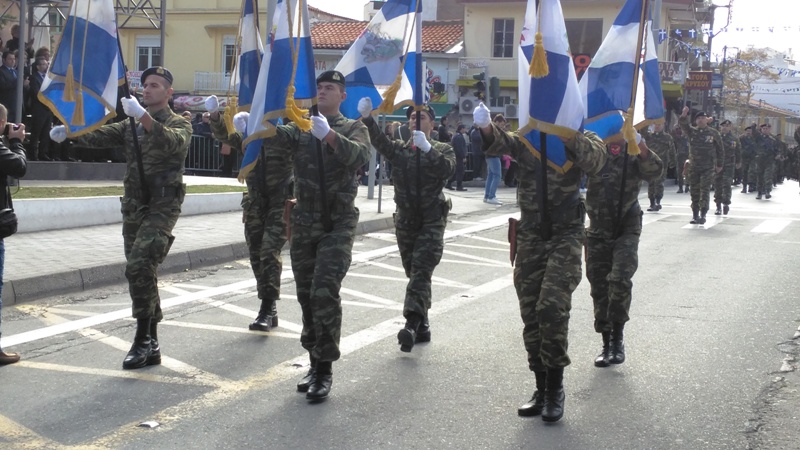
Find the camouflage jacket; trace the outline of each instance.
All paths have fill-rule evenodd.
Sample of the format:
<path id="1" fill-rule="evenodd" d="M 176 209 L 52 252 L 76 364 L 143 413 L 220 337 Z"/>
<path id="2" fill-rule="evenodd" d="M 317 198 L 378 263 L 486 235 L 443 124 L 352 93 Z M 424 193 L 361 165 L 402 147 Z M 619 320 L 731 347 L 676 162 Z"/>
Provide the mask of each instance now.
<path id="1" fill-rule="evenodd" d="M 423 215 L 430 211 L 434 211 L 447 200 L 442 192 L 445 185 L 455 171 L 455 153 L 450 144 L 431 140 L 431 150 L 426 154 L 412 148 L 412 143 L 399 140 L 389 140 L 372 117 L 363 120 L 369 131 L 371 142 L 378 152 L 391 162 L 392 170 L 391 176 L 394 188 L 394 199 L 399 212 L 413 214 L 417 211 Z"/>
<path id="2" fill-rule="evenodd" d="M 587 131 L 582 134 L 578 133 L 565 144 L 567 158 L 574 164 L 564 173 L 548 165 L 546 169 L 547 177 L 547 203 L 552 223 L 582 223 L 583 217 L 579 190 L 582 171 L 591 175 L 600 171 L 607 160 L 607 150 L 601 139 L 593 132 Z M 511 155 L 518 163 L 518 196 L 522 222 L 536 224 L 541 222 L 538 197 L 538 188 L 541 176 L 541 162 L 529 149 L 516 132 L 506 132 L 491 124 L 492 134 L 483 136 L 484 153 L 489 156 Z"/>
<path id="3" fill-rule="evenodd" d="M 277 196 L 290 197 L 292 193 L 290 188 L 293 177 L 292 157 L 294 153 L 286 152 L 271 152 L 267 150 L 268 141 L 264 139 L 256 164 L 248 174 L 246 178 L 246 183 L 249 195 L 256 196 L 262 195 L 270 197 Z M 230 146 L 237 151 L 242 152 L 242 146 L 243 134 L 238 132 L 229 135 L 221 115 L 215 118 L 212 116 L 210 123 L 214 138 Z"/>
<path id="4" fill-rule="evenodd" d="M 724 150 L 722 140 L 719 132 L 711 127 L 707 126 L 703 128 L 694 127 L 689 124 L 689 116 L 683 116 L 678 120 L 684 135 L 689 139 L 690 157 L 689 155 L 693 169 L 707 169 L 722 165 L 724 154 Z"/>
<path id="5" fill-rule="evenodd" d="M 369 132 L 363 123 L 345 118 L 341 113 L 326 117 L 331 128 L 336 133 L 337 147 L 334 149 L 325 142 L 319 142 L 311 133 L 300 130 L 295 123 L 278 126 L 276 135 L 266 139 L 264 148 L 268 158 L 282 153 L 286 157 L 293 157 L 295 178 L 294 193 L 297 200 L 296 213 L 309 215 L 308 220 L 316 219 L 313 215 L 321 213 L 322 208 L 317 145 L 322 145 L 326 199 L 333 219 L 337 214 L 355 211 L 354 202 L 358 187 L 356 177 L 356 171 L 370 160 Z"/>
<path id="6" fill-rule="evenodd" d="M 137 122 L 137 131 L 141 152 L 146 182 L 150 189 L 182 185 L 184 166 L 192 134 L 192 128 L 189 122 L 183 117 L 174 113 L 168 106 L 158 111 L 149 111 L 153 121 L 151 132 L 146 132 L 141 124 Z M 127 197 L 139 192 L 141 185 L 138 164 L 130 126 L 130 120 L 124 120 L 116 123 L 105 125 L 96 130 L 78 137 L 76 141 L 79 145 L 92 148 L 104 148 L 124 146 L 126 156 L 127 166 L 124 182 Z"/>
<path id="7" fill-rule="evenodd" d="M 773 158 L 779 154 L 779 147 L 776 138 L 771 135 L 758 132 L 754 134 L 754 138 L 756 145 L 756 156 L 759 158 Z"/>
<path id="8" fill-rule="evenodd" d="M 731 132 L 721 135 L 723 141 L 725 154 L 724 157 L 724 166 L 727 167 L 734 166 L 741 163 L 742 159 L 742 146 L 740 140 Z"/>
<path id="9" fill-rule="evenodd" d="M 671 135 L 663 131 L 661 132 L 654 132 L 645 131 L 641 134 L 645 140 L 648 147 L 652 152 L 657 154 L 663 163 L 664 168 L 673 167 L 675 166 L 677 158 L 677 152 L 675 143 Z"/>
<path id="10" fill-rule="evenodd" d="M 756 156 L 757 152 L 757 148 L 755 139 L 752 134 L 749 136 L 744 134 L 739 137 L 741 150 L 741 155 L 744 160 L 750 160 Z"/>
<path id="11" fill-rule="evenodd" d="M 689 153 L 689 141 L 685 136 L 681 135 L 682 136 L 673 136 L 673 140 L 676 148 L 676 154 L 684 157 L 685 159 Z"/>
<path id="12" fill-rule="evenodd" d="M 641 223 L 640 219 L 641 211 L 638 198 L 642 180 L 651 182 L 657 179 L 662 175 L 665 165 L 656 153 L 651 152 L 647 159 L 643 159 L 639 156 L 626 156 L 622 152 L 618 155 L 609 155 L 606 163 L 600 172 L 589 176 L 587 182 L 586 205 L 590 223 L 587 233 L 592 236 L 608 238 L 616 238 L 615 233 L 630 232 L 641 234 Z M 619 217 L 619 209 L 621 189 L 624 193 L 622 199 L 622 218 Z M 624 184 L 622 177 L 623 167 L 627 159 L 627 165 Z"/>

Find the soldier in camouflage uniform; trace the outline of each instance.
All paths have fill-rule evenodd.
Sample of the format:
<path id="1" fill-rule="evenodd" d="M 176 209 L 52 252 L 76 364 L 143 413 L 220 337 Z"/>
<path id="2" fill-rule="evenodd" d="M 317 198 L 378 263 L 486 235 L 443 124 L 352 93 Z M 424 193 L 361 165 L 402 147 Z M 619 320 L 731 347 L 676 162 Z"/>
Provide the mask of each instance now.
<path id="1" fill-rule="evenodd" d="M 250 257 L 251 267 L 257 282 L 257 293 L 260 300 L 260 308 L 256 318 L 249 326 L 250 330 L 263 331 L 267 332 L 278 326 L 277 301 L 280 297 L 282 266 L 281 252 L 287 241 L 287 232 L 283 217 L 286 201 L 292 197 L 293 172 L 291 153 L 262 149 L 254 166 L 245 179 L 247 191 L 242 200 L 244 231 Z M 240 131 L 230 134 L 218 111 L 219 103 L 215 96 L 210 96 L 206 101 L 207 108 L 211 114 L 209 123 L 215 138 L 241 151 L 243 135 Z M 264 141 L 263 146 L 269 145 Z"/>
<path id="2" fill-rule="evenodd" d="M 127 169 L 123 182 L 125 192 L 121 200 L 124 247 L 127 263 L 125 272 L 133 305 L 133 317 L 137 319 L 137 329 L 133 344 L 123 363 L 123 369 L 132 369 L 161 363 L 161 353 L 157 338 L 157 323 L 163 319 L 157 283 L 157 269 L 166 257 L 174 240 L 172 232 L 180 214 L 185 192 L 182 176 L 192 132 L 190 123 L 167 106 L 172 93 L 173 75 L 164 67 L 151 67 L 143 72 L 141 79 L 145 109 L 134 97 L 121 99 L 125 113 L 137 120 L 136 130 L 140 144 L 145 180 L 141 179 L 129 120 L 106 125 L 74 139 L 81 147 L 106 148 L 125 146 Z M 52 128 L 51 136 L 57 143 L 66 139 L 66 131 L 63 125 Z"/>
<path id="3" fill-rule="evenodd" d="M 741 147 L 742 159 L 740 172 L 742 188 L 741 193 L 746 193 L 755 191 L 755 159 L 757 151 L 755 139 L 753 133 L 757 132 L 755 125 L 752 125 L 745 128 L 744 134 L 739 137 Z"/>
<path id="4" fill-rule="evenodd" d="M 727 215 L 730 209 L 731 197 L 731 188 L 735 170 L 741 167 L 741 155 L 742 151 L 741 144 L 738 138 L 733 134 L 730 120 L 724 120 L 720 125 L 724 150 L 723 165 L 723 170 L 715 175 L 714 185 L 715 189 L 714 200 L 716 204 L 715 215 L 723 214 Z"/>
<path id="5" fill-rule="evenodd" d="M 371 116 L 373 106 L 370 98 L 360 99 L 358 107 L 363 122 L 369 130 L 372 145 L 393 166 L 392 177 L 396 210 L 394 216 L 397 241 L 404 269 L 409 280 L 406 291 L 403 313 L 407 324 L 397 333 L 401 351 L 410 352 L 416 342 L 428 342 L 431 338 L 428 314 L 431 304 L 431 281 L 432 275 L 442 256 L 446 223 L 451 204 L 441 191 L 455 171 L 455 153 L 450 144 L 436 141 L 430 142 L 430 133 L 435 123 L 435 114 L 431 106 L 426 105 L 420 115 L 420 126 L 417 132 L 417 120 L 411 115 L 414 107 L 409 107 L 406 112 L 413 135 L 412 141 L 404 142 L 400 140 L 390 141 Z"/>
<path id="6" fill-rule="evenodd" d="M 664 162 L 663 166 L 664 170 L 660 177 L 648 182 L 648 195 L 650 202 L 650 206 L 647 211 L 658 211 L 662 208 L 660 202 L 663 196 L 664 188 L 664 183 L 668 167 L 674 167 L 677 158 L 676 151 L 676 147 L 672 136 L 664 131 L 664 122 L 654 124 L 654 133 L 644 130 L 643 135 L 650 150 L 657 155 Z"/>
<path id="7" fill-rule="evenodd" d="M 778 149 L 778 154 L 775 160 L 773 187 L 777 187 L 778 184 L 783 184 L 785 177 L 785 161 L 787 160 L 788 152 L 788 145 L 784 142 L 781 133 L 775 136 Z"/>
<path id="8" fill-rule="evenodd" d="M 557 421 L 562 417 L 564 408 L 563 369 L 571 363 L 567 351 L 571 296 L 581 279 L 581 256 L 584 239 L 584 209 L 580 198 L 579 189 L 582 172 L 592 175 L 602 169 L 607 157 L 606 147 L 596 134 L 589 132 L 575 134 L 565 141 L 566 155 L 571 163 L 565 173 L 545 166 L 547 188 L 546 211 L 541 211 L 538 198 L 542 185 L 542 164 L 532 153 L 517 133 L 506 132 L 491 122 L 488 108 L 482 104 L 474 112 L 473 117 L 482 134 L 484 153 L 493 156 L 508 154 L 518 162 L 519 177 L 518 196 L 521 215 L 511 247 L 516 248 L 514 281 L 524 325 L 523 338 L 528 357 L 529 368 L 535 373 L 537 389 L 530 401 L 518 409 L 518 415 L 529 416 L 541 414 L 545 421 Z"/>
<path id="9" fill-rule="evenodd" d="M 689 108 L 685 106 L 679 119 L 679 123 L 684 134 L 688 137 L 690 144 L 690 167 L 691 205 L 693 217 L 690 223 L 695 224 L 704 224 L 709 206 L 710 189 L 715 172 L 721 172 L 724 152 L 721 136 L 718 131 L 708 126 L 711 119 L 703 111 L 698 112 L 695 118 L 697 127 L 690 126 L 688 114 Z"/>
<path id="10" fill-rule="evenodd" d="M 328 397 L 332 383 L 332 362 L 339 359 L 342 315 L 340 292 L 341 283 L 350 266 L 359 212 L 354 203 L 357 190 L 356 171 L 370 160 L 369 132 L 363 123 L 345 118 L 339 111 L 339 107 L 346 96 L 344 75 L 336 71 L 326 71 L 317 78 L 319 116 L 313 115 L 311 132 L 304 132 L 294 123 L 278 126 L 276 136 L 267 139 L 266 154 L 280 153 L 293 155 L 294 163 L 296 204 L 291 214 L 291 237 L 290 253 L 298 300 L 302 309 L 303 325 L 300 344 L 309 352 L 311 365 L 309 372 L 297 385 L 298 392 L 306 392 L 306 398 L 312 401 L 321 401 Z M 325 184 L 320 186 L 320 165 L 317 148 L 321 141 Z"/>
<path id="11" fill-rule="evenodd" d="M 649 149 L 649 142 L 641 141 L 639 145 L 640 153 L 637 157 L 621 153 L 626 144 L 617 142 L 609 145 L 610 157 L 600 172 L 588 178 L 586 206 L 590 222 L 587 232 L 587 249 L 586 272 L 594 305 L 595 331 L 602 334 L 603 349 L 595 361 L 595 367 L 606 367 L 612 364 L 621 364 L 626 360 L 623 339 L 623 329 L 628 320 L 632 294 L 632 278 L 638 267 L 638 246 L 642 228 L 642 213 L 638 198 L 642 179 L 650 183 L 663 175 L 664 164 L 657 154 Z M 623 169 L 627 163 L 627 168 L 623 179 Z"/>
<path id="12" fill-rule="evenodd" d="M 679 187 L 677 193 L 689 192 L 689 185 L 685 183 L 684 177 L 688 182 L 688 174 L 684 174 L 684 166 L 689 156 L 689 142 L 687 137 L 683 135 L 683 133 L 679 126 L 675 128 L 673 138 L 676 149 L 676 164 L 675 168 L 676 178 L 676 183 Z"/>
<path id="13" fill-rule="evenodd" d="M 771 191 L 773 183 L 773 177 L 774 163 L 778 153 L 778 146 L 776 140 L 771 134 L 771 124 L 765 123 L 760 126 L 760 132 L 754 134 L 757 150 L 755 164 L 756 162 L 757 186 L 758 194 L 756 199 L 762 199 L 762 195 L 769 199 L 771 198 Z"/>

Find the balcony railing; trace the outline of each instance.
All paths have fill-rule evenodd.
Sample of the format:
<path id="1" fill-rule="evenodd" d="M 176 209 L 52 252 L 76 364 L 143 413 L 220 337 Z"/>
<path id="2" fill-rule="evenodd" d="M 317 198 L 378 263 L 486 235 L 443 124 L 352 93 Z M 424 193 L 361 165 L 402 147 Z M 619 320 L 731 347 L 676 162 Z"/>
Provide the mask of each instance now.
<path id="1" fill-rule="evenodd" d="M 194 77 L 194 92 L 225 92 L 229 90 L 230 77 L 230 73 L 218 72 L 202 72 L 196 71 Z"/>

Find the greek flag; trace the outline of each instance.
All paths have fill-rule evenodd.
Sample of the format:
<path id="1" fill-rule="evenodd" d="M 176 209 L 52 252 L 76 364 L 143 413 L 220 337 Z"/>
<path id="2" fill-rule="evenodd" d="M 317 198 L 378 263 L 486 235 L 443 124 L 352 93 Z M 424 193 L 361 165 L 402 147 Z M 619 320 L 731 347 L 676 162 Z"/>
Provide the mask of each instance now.
<path id="1" fill-rule="evenodd" d="M 643 10 L 646 6 L 646 0 L 628 0 L 618 15 L 609 32 L 580 82 L 580 87 L 586 110 L 586 129 L 596 132 L 604 141 L 609 142 L 621 139 L 625 113 L 634 106 L 633 126 L 638 128 L 663 119 L 664 111 L 657 57 L 649 19 L 642 24 Z M 632 106 L 631 98 L 636 88 L 636 100 Z M 642 37 L 643 48 L 636 48 Z M 633 80 L 637 77 L 635 86 Z"/>
<path id="2" fill-rule="evenodd" d="M 255 91 L 264 51 L 258 24 L 258 0 L 243 0 L 239 36 L 240 54 L 232 78 L 236 81 L 235 89 L 238 93 L 238 110 L 243 111 L 249 111 Z"/>
<path id="3" fill-rule="evenodd" d="M 119 50 L 117 30 L 113 0 L 73 0 L 55 56 L 38 95 L 39 100 L 50 108 L 65 126 L 69 137 L 75 137 L 97 129 L 116 115 L 117 94 L 119 86 L 123 85 L 125 78 L 124 66 Z"/>
<path id="4" fill-rule="evenodd" d="M 357 108 L 360 98 L 369 97 L 377 110 L 382 103 L 385 93 L 387 102 L 382 112 L 393 111 L 406 104 L 422 104 L 422 88 L 424 80 L 421 73 L 421 34 L 420 30 L 421 22 L 422 0 L 387 0 L 338 63 L 336 69 L 345 76 L 347 97 L 340 107 L 342 114 L 353 119 L 360 117 Z M 419 85 L 419 91 L 414 90 Z"/>
<path id="5" fill-rule="evenodd" d="M 254 93 L 250 114 L 244 141 L 245 149 L 238 180 L 243 181 L 255 165 L 261 148 L 261 139 L 273 136 L 283 117 L 287 117 L 287 99 L 295 101 L 299 106 L 309 107 L 317 101 L 316 81 L 313 51 L 310 34 L 308 9 L 306 0 L 277 0 L 274 16 L 271 23 Z"/>
<path id="6" fill-rule="evenodd" d="M 527 112 L 527 120 L 521 121 L 520 137 L 533 154 L 540 158 L 541 134 L 546 133 L 546 152 L 548 165 L 559 172 L 565 172 L 573 165 L 567 158 L 563 143 L 559 137 L 569 138 L 582 129 L 583 121 L 583 105 L 578 87 L 578 83 L 570 53 L 562 9 L 559 0 L 540 0 L 540 21 L 538 28 L 542 35 L 549 70 L 549 74 L 541 78 L 534 78 L 529 74 L 529 70 L 534 51 L 535 35 L 537 31 L 537 14 L 534 0 L 529 0 L 523 25 L 519 51 L 519 93 L 520 111 Z"/>

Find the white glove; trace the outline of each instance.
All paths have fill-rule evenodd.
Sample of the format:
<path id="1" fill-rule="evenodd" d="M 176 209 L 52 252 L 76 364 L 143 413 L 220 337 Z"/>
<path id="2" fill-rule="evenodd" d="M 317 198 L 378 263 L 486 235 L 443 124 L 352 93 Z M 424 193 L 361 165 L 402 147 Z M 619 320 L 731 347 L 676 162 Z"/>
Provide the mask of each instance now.
<path id="1" fill-rule="evenodd" d="M 205 107 L 206 111 L 211 112 L 217 112 L 219 109 L 219 103 L 218 99 L 216 95 L 211 95 L 205 99 Z"/>
<path id="2" fill-rule="evenodd" d="M 360 99 L 357 107 L 358 112 L 360 113 L 362 118 L 368 118 L 371 114 L 373 107 L 372 101 L 369 97 L 365 97 Z"/>
<path id="3" fill-rule="evenodd" d="M 313 136 L 322 141 L 328 134 L 331 130 L 326 118 L 320 115 L 311 116 L 312 125 L 311 132 Z"/>
<path id="4" fill-rule="evenodd" d="M 422 131 L 416 130 L 413 133 L 413 141 L 415 146 L 424 153 L 428 153 L 431 149 L 431 145 Z"/>
<path id="5" fill-rule="evenodd" d="M 50 139 L 58 143 L 64 142 L 67 137 L 67 133 L 66 129 L 64 125 L 59 125 L 52 128 L 49 133 Z"/>
<path id="6" fill-rule="evenodd" d="M 138 120 L 143 116 L 146 112 L 145 108 L 139 103 L 137 99 L 130 97 L 123 97 L 121 101 L 125 114 Z"/>
<path id="7" fill-rule="evenodd" d="M 483 102 L 480 102 L 478 106 L 474 109 L 473 114 L 473 120 L 476 125 L 481 128 L 487 127 L 491 122 L 490 114 L 490 110 L 485 106 Z"/>
<path id="8" fill-rule="evenodd" d="M 636 144 L 639 145 L 641 143 L 643 139 L 640 133 L 637 130 L 636 135 Z"/>
<path id="9" fill-rule="evenodd" d="M 249 112 L 243 111 L 234 115 L 233 120 L 233 124 L 236 131 L 241 133 L 245 133 L 249 119 Z"/>

